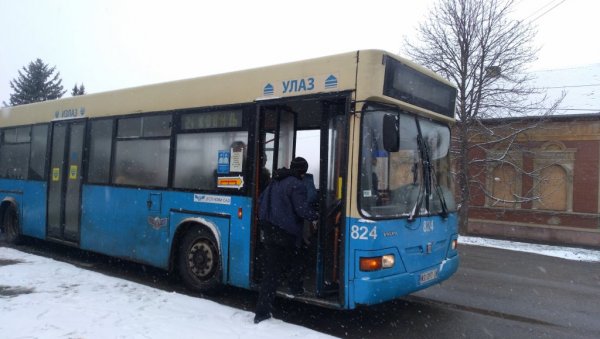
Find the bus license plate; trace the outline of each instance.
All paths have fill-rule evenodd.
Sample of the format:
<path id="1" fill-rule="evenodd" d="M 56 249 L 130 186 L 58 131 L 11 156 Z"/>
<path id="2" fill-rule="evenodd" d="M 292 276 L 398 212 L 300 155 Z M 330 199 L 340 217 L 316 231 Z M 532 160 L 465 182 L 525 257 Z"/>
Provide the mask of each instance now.
<path id="1" fill-rule="evenodd" d="M 433 270 L 425 272 L 421 274 L 420 275 L 420 284 L 423 284 L 428 282 L 437 278 L 438 271 L 437 270 Z"/>

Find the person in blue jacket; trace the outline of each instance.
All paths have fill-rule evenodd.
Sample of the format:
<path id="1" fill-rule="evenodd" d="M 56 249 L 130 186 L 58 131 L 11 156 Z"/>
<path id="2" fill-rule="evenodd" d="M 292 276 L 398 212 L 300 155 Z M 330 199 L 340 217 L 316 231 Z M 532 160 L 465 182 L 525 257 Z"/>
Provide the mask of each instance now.
<path id="1" fill-rule="evenodd" d="M 263 275 L 259 290 L 259 294 L 255 312 L 254 322 L 257 323 L 270 318 L 277 289 L 282 282 L 283 271 L 288 272 L 288 285 L 290 292 L 294 295 L 303 294 L 302 276 L 304 272 L 304 266 L 302 261 L 303 229 L 304 220 L 314 221 L 318 219 L 318 215 L 308 203 L 307 190 L 302 180 L 308 169 L 308 162 L 303 157 L 297 157 L 292 160 L 289 169 L 283 168 L 276 170 L 269 185 L 259 198 L 259 206 L 258 215 L 264 238 L 264 256 Z"/>

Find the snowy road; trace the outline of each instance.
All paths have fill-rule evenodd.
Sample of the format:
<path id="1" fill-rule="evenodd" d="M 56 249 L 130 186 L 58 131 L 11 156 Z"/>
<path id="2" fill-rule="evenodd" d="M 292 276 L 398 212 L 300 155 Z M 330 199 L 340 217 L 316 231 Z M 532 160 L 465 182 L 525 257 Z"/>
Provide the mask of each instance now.
<path id="1" fill-rule="evenodd" d="M 225 297 L 217 296 L 218 303 L 205 299 L 159 289 L 80 268 L 87 264 L 83 261 L 74 265 L 0 246 L 0 339 L 31 338 L 178 338 L 324 338 L 328 335 L 274 319 L 256 325 L 252 323 L 253 313 L 241 309 L 222 305 Z M 550 284 L 550 273 L 559 277 L 555 262 L 541 266 L 536 261 L 543 257 L 519 253 L 514 251 L 530 252 L 570 259 L 574 264 L 561 260 L 559 265 L 592 267 L 593 271 L 600 260 L 600 251 L 509 242 L 477 238 L 461 237 L 463 263 L 456 277 L 445 283 L 417 294 L 404 300 L 355 311 L 337 311 L 299 304 L 292 301 L 281 301 L 276 317 L 343 337 L 400 337 L 425 338 L 434 336 L 459 337 L 465 334 L 498 336 L 509 335 L 504 329 L 510 327 L 510 334 L 517 338 L 530 333 L 568 334 L 595 333 L 594 324 L 580 317 L 567 321 L 577 312 L 547 314 L 525 311 L 528 305 L 552 300 L 533 294 L 527 295 L 526 299 L 508 290 L 506 286 L 515 285 L 515 290 L 519 289 L 515 276 L 524 277 L 531 269 L 525 270 L 524 261 L 532 261 L 533 270 L 543 273 Z M 254 292 L 244 292 L 237 296 L 246 309 L 252 309 Z M 549 287 L 531 278 L 532 290 L 539 294 Z M 574 322 L 581 322 L 581 327 L 590 325 L 587 332 L 574 332 Z M 521 261 L 521 271 L 511 272 L 512 264 Z M 560 305 L 566 312 L 569 295 L 560 295 L 565 301 Z M 496 251 L 490 247 L 510 249 L 510 252 Z M 600 277 L 589 271 L 588 275 L 594 280 Z M 588 279 L 589 289 L 597 285 Z M 447 331 L 449 326 L 455 329 L 451 336 Z M 576 304 L 584 304 L 588 296 Z M 498 304 L 500 294 L 504 300 Z M 551 305 L 543 309 L 556 309 Z M 566 291 L 562 287 L 554 291 Z"/>
<path id="2" fill-rule="evenodd" d="M 69 264 L 0 246 L 0 339 L 23 338 L 216 338 L 326 338 L 330 336 L 278 320 L 269 320 L 257 325 L 253 323 L 253 313 L 221 305 L 211 301 L 156 289 L 133 282 L 82 269 Z"/>

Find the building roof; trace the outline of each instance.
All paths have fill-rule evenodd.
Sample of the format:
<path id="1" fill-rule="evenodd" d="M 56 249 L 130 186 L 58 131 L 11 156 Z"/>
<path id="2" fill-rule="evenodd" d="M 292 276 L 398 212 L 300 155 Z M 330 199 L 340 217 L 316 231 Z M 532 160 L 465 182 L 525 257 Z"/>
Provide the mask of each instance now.
<path id="1" fill-rule="evenodd" d="M 527 116 L 503 117 L 487 118 L 482 120 L 489 124 L 513 122 L 522 122 L 539 120 L 542 117 L 548 121 L 558 122 L 563 121 L 596 121 L 600 120 L 600 63 L 589 65 L 569 68 L 559 69 L 542 70 L 533 72 L 533 87 L 540 90 L 542 95 L 546 95 L 547 99 L 544 105 L 548 107 L 539 107 L 539 114 L 535 114 Z M 565 97 L 552 116 L 543 117 L 542 115 L 548 110 L 550 105 L 562 96 L 563 91 L 565 93 Z M 541 97 L 534 96 L 532 102 L 538 101 Z"/>

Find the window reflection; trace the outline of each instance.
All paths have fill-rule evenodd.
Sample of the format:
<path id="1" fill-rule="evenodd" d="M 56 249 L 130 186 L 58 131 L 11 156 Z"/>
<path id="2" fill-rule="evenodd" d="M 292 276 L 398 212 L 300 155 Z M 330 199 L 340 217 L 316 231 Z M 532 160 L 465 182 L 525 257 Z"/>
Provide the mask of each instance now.
<path id="1" fill-rule="evenodd" d="M 371 108 L 365 112 L 362 122 L 360 187 L 359 198 L 362 214 L 371 217 L 396 217 L 427 214 L 435 215 L 456 209 L 451 181 L 449 152 L 450 132 L 447 126 L 422 118 L 392 110 Z M 399 134 L 400 146 L 398 152 L 387 152 L 383 146 L 383 123 L 385 114 L 399 114 Z M 431 163 L 430 168 L 423 168 L 426 163 Z M 419 130 L 422 141 L 418 142 Z"/>
<path id="2" fill-rule="evenodd" d="M 208 190 L 217 188 L 217 172 L 219 151 L 227 150 L 231 150 L 232 145 L 243 150 L 243 167 L 246 163 L 248 133 L 244 131 L 238 131 L 236 132 L 198 133 L 184 134 L 177 135 L 177 144 L 174 183 L 174 187 L 180 188 L 197 189 L 204 189 Z"/>
<path id="3" fill-rule="evenodd" d="M 146 186 L 166 187 L 168 183 L 169 153 L 170 139 L 163 140 L 129 140 L 117 141 L 115 152 L 115 164 L 114 183 L 119 184 Z"/>

